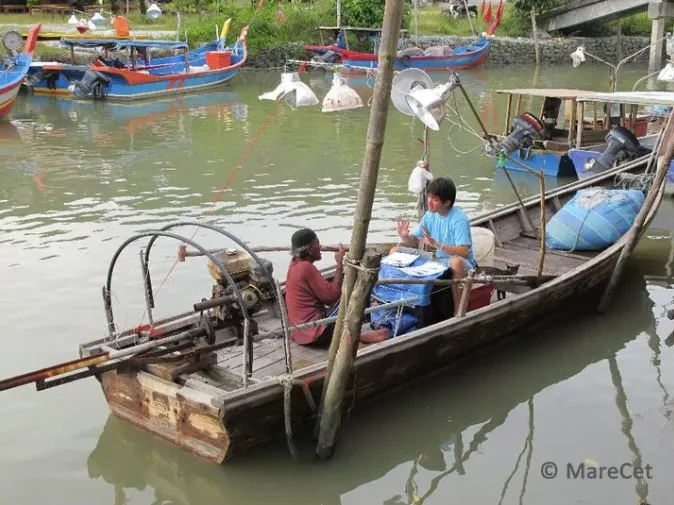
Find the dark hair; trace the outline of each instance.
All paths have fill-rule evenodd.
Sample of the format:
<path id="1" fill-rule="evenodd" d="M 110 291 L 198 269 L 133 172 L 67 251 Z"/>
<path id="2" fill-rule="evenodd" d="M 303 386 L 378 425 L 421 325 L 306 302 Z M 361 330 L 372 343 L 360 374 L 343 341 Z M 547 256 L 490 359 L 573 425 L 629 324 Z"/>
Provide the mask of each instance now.
<path id="1" fill-rule="evenodd" d="M 427 185 L 427 193 L 438 198 L 443 202 L 450 201 L 454 204 L 456 199 L 456 187 L 454 183 L 450 178 L 439 177 L 434 179 Z"/>
<path id="2" fill-rule="evenodd" d="M 310 244 L 317 238 L 316 232 L 308 228 L 304 228 L 296 231 L 291 238 L 291 253 L 294 257 L 301 258 L 307 257 Z"/>

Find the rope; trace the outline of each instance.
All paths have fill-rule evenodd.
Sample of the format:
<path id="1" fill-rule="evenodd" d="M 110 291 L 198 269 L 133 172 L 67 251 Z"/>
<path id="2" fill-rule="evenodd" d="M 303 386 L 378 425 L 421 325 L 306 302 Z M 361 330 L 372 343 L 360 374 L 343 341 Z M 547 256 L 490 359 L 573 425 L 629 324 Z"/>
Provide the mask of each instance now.
<path id="1" fill-rule="evenodd" d="M 291 405 L 291 394 L 293 386 L 296 385 L 301 387 L 308 405 L 313 413 L 317 411 L 316 404 L 306 383 L 289 375 L 284 375 L 276 377 L 283 388 L 284 404 L 284 414 L 285 430 L 288 447 L 293 459 L 297 460 L 297 449 L 294 443 L 292 432 Z"/>
<path id="2" fill-rule="evenodd" d="M 280 108 L 281 102 L 276 102 L 275 106 L 267 117 L 258 131 L 242 154 L 234 168 L 213 201 L 210 207 L 203 213 L 206 214 L 212 212 L 218 202 L 252 151 L 253 148 L 274 116 Z M 180 258 L 176 258 L 173 264 L 153 294 L 155 299 L 161 289 L 180 261 Z M 141 325 L 147 313 L 147 309 L 145 309 L 140 319 Z M 190 238 L 192 240 L 200 228 L 195 229 Z"/>
<path id="3" fill-rule="evenodd" d="M 356 262 L 349 260 L 347 256 L 344 261 L 345 264 L 350 267 L 363 272 L 376 274 L 379 272 L 379 268 L 367 268 L 362 266 L 359 262 Z"/>

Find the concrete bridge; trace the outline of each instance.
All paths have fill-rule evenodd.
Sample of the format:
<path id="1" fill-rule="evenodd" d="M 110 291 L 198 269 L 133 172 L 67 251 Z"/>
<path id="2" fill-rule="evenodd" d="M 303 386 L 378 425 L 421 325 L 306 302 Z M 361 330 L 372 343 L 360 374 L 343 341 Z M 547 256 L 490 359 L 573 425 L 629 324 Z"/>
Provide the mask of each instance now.
<path id="1" fill-rule="evenodd" d="M 622 18 L 638 12 L 647 11 L 649 16 L 653 21 L 651 37 L 652 44 L 649 67 L 652 72 L 662 67 L 663 43 L 658 41 L 664 37 L 665 19 L 674 18 L 674 0 L 566 0 L 562 5 L 541 18 L 540 27 L 544 30 L 549 31 L 569 28 L 589 22 L 599 21 L 604 22 Z"/>

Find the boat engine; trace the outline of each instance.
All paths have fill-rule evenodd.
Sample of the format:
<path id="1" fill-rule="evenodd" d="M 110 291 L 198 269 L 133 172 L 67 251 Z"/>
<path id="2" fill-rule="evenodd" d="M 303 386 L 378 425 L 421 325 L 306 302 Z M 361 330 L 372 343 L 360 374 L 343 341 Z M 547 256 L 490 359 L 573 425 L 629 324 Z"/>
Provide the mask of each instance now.
<path id="1" fill-rule="evenodd" d="M 524 149 L 532 147 L 534 140 L 540 140 L 544 131 L 544 125 L 537 117 L 530 113 L 526 112 L 519 116 L 515 117 L 512 123 L 512 130 L 508 136 L 502 140 L 499 147 L 503 152 L 510 153 L 518 149 Z"/>
<path id="2" fill-rule="evenodd" d="M 101 99 L 105 96 L 104 87 L 108 85 L 111 81 L 111 79 L 105 75 L 99 72 L 91 70 L 87 70 L 81 80 L 75 81 L 72 89 L 72 93 L 75 98 L 81 99 L 85 99 L 91 96 L 95 99 Z"/>
<path id="3" fill-rule="evenodd" d="M 340 53 L 333 51 L 329 50 L 322 53 L 324 54 L 319 54 L 314 56 L 311 61 L 319 63 L 337 63 L 341 57 Z"/>
<path id="4" fill-rule="evenodd" d="M 261 258 L 262 265 L 253 260 L 252 256 L 240 249 L 230 248 L 215 254 L 234 281 L 239 292 L 245 309 L 250 316 L 261 312 L 267 308 L 274 311 L 275 305 L 275 285 L 268 280 L 273 271 L 273 264 L 268 260 Z M 243 336 L 243 313 L 234 294 L 234 289 L 212 261 L 208 261 L 209 274 L 217 281 L 212 290 L 212 299 L 203 301 L 201 305 L 209 308 L 213 308 L 218 327 L 228 326 L 233 328 L 238 344 L 242 344 Z M 256 321 L 251 317 L 251 335 L 258 334 Z M 266 275 L 262 268 L 267 270 Z"/>
<path id="5" fill-rule="evenodd" d="M 610 131 L 605 138 L 607 146 L 598 158 L 590 157 L 584 166 L 586 171 L 602 172 L 611 168 L 616 161 L 623 161 L 635 158 L 640 150 L 640 145 L 638 140 L 634 134 L 629 130 L 623 127 L 617 126 Z"/>

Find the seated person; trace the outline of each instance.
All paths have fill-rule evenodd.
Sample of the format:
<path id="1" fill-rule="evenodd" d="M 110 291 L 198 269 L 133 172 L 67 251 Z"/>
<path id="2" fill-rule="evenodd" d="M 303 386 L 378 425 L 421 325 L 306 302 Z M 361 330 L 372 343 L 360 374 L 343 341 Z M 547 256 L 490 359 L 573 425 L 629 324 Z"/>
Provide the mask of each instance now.
<path id="1" fill-rule="evenodd" d="M 463 211 L 454 205 L 456 197 L 456 186 L 450 178 L 439 177 L 432 180 L 427 187 L 427 195 L 428 209 L 422 218 L 419 227 L 410 233 L 409 228 L 409 221 L 405 220 L 398 222 L 397 231 L 403 245 L 417 248 L 421 243 L 436 249 L 436 256 L 441 259 L 447 259 L 452 272 L 452 279 L 459 279 L 465 277 L 468 270 L 476 268 L 476 264 L 473 257 L 470 223 Z M 458 312 L 462 289 L 458 283 L 451 287 L 454 307 L 454 316 Z"/>
<path id="2" fill-rule="evenodd" d="M 341 245 L 335 254 L 336 268 L 334 277 L 331 282 L 324 278 L 313 263 L 322 258 L 320 242 L 315 233 L 307 228 L 296 231 L 292 236 L 291 241 L 293 257 L 288 269 L 286 281 L 286 302 L 290 326 L 293 326 L 337 315 L 338 307 L 341 295 L 345 250 Z M 330 324 L 296 330 L 291 333 L 291 337 L 297 344 L 328 347 L 333 337 L 335 322 Z M 376 331 L 361 332 L 360 343 L 372 343 L 384 341 L 388 338 L 388 329 L 384 328 Z"/>

